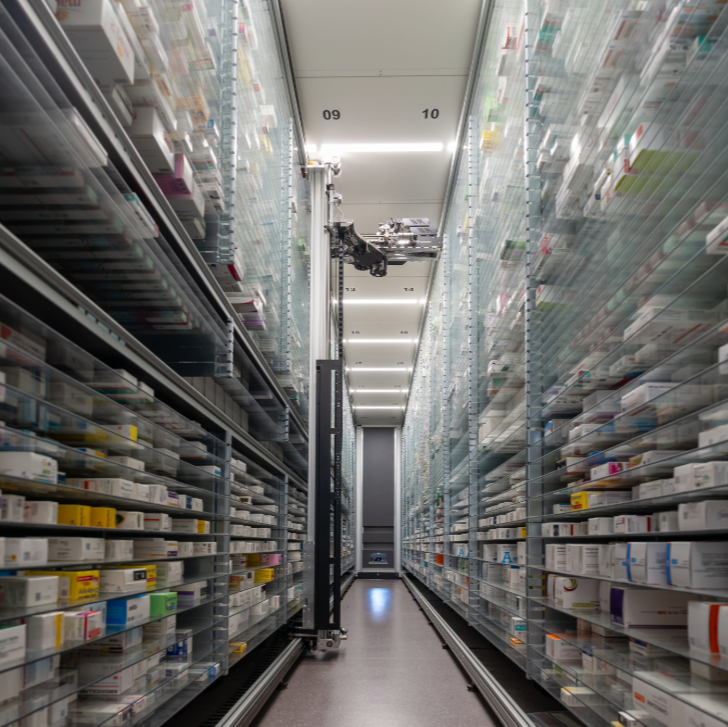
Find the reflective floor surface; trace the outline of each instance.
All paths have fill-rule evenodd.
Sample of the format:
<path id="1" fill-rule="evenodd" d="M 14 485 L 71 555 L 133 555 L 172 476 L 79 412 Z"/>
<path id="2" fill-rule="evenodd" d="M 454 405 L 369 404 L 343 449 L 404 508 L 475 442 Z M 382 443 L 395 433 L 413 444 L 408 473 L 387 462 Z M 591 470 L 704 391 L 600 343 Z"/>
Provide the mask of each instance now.
<path id="1" fill-rule="evenodd" d="M 288 688 L 277 692 L 256 722 L 254 727 L 461 727 L 465 725 L 488 727 L 498 724 L 489 715 L 478 694 L 467 691 L 467 679 L 448 651 L 442 648 L 440 639 L 402 583 L 397 580 L 356 580 L 342 602 L 342 623 L 350 635 L 338 651 L 314 657 L 305 656 L 288 676 Z"/>

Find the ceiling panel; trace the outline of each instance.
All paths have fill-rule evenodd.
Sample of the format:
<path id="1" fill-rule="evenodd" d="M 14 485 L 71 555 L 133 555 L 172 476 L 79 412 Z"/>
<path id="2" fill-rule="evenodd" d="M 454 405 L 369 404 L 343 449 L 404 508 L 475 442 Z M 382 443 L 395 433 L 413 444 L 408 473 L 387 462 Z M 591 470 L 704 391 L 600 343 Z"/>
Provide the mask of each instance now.
<path id="1" fill-rule="evenodd" d="M 382 69 L 468 69 L 474 41 L 472 30 L 477 24 L 481 0 L 451 0 L 445 5 L 439 0 L 319 0 L 281 0 L 294 68 L 297 73 L 330 69 L 338 71 L 370 69 L 376 73 Z"/>
<path id="2" fill-rule="evenodd" d="M 336 190 L 343 195 L 344 199 L 356 203 L 384 203 L 390 200 L 399 201 L 428 202 L 440 204 L 444 198 L 448 175 L 452 159 L 452 152 L 446 151 L 438 152 L 410 153 L 394 153 L 342 154 L 342 166 L 347 171 L 336 184 Z M 431 220 L 434 225 L 438 224 L 438 220 Z"/>
<path id="3" fill-rule="evenodd" d="M 304 117 L 307 143 L 312 144 L 417 142 L 448 144 L 454 140 L 467 78 L 462 75 L 454 76 L 327 77 L 323 78 L 297 78 L 301 109 Z M 342 154 L 342 161 L 350 158 Z"/>
<path id="4" fill-rule="evenodd" d="M 375 298 L 402 299 L 423 298 L 426 292 L 428 278 L 403 276 L 395 279 L 388 276 L 382 279 L 370 275 L 362 279 L 357 279 L 356 283 L 345 282 L 345 299 Z M 410 270 L 415 266 L 409 266 Z M 350 288 L 357 288 L 351 291 Z M 382 294 L 386 291 L 386 296 Z M 400 267 L 409 267 L 405 265 Z"/>
<path id="5" fill-rule="evenodd" d="M 408 331 L 412 332 L 413 325 L 416 331 L 425 305 L 401 306 L 371 305 L 353 305 L 345 307 L 344 321 L 347 330 L 362 330 L 361 326 L 380 321 L 387 321 L 389 325 L 395 323 L 409 326 Z"/>

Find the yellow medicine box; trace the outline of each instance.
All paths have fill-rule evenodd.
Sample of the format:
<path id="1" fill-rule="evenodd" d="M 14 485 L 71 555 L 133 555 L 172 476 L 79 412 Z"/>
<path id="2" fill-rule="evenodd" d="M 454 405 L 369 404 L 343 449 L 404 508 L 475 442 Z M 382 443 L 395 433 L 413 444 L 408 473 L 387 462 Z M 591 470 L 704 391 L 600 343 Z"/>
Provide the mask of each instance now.
<path id="1" fill-rule="evenodd" d="M 116 508 L 98 507 L 91 507 L 90 525 L 94 527 L 112 528 L 116 528 Z"/>
<path id="2" fill-rule="evenodd" d="M 99 597 L 99 570 L 72 571 L 39 570 L 37 571 L 26 571 L 25 574 L 29 576 L 57 576 L 59 579 L 59 600 L 73 600 Z"/>
<path id="3" fill-rule="evenodd" d="M 273 580 L 275 576 L 275 568 L 263 568 L 255 571 L 255 583 L 265 583 L 269 582 Z"/>
<path id="4" fill-rule="evenodd" d="M 570 505 L 572 511 L 587 509 L 588 507 L 588 492 L 584 491 L 580 492 L 572 493 L 570 497 Z"/>
<path id="5" fill-rule="evenodd" d="M 91 507 L 80 505 L 59 505 L 58 510 L 58 524 L 62 525 L 91 526 Z"/>
<path id="6" fill-rule="evenodd" d="M 257 553 L 250 553 L 246 555 L 247 567 L 249 568 L 256 567 L 260 565 L 260 555 Z"/>

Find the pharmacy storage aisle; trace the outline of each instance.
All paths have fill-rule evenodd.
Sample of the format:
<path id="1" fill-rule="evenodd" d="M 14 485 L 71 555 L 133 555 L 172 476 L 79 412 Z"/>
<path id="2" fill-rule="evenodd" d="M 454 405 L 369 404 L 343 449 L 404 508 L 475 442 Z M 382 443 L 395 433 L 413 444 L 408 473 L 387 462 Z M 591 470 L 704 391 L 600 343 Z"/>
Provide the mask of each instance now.
<path id="1" fill-rule="evenodd" d="M 315 657 L 305 656 L 288 678 L 288 687 L 278 693 L 256 723 L 256 727 L 283 727 L 294 723 L 303 727 L 363 727 L 374 724 L 384 727 L 397 727 L 478 724 L 486 727 L 497 724 L 489 716 L 477 694 L 468 691 L 466 679 L 449 653 L 441 648 L 441 642 L 400 580 L 363 580 L 354 582 L 342 603 L 342 619 L 350 634 L 339 650 Z"/>
<path id="2" fill-rule="evenodd" d="M 588 726 L 726 724 L 727 542 L 721 518 L 725 505 L 728 428 L 725 245 L 728 189 L 725 122 L 728 11 L 724 2 L 656 0 L 601 3 L 590 0 L 495 0 L 454 194 L 444 222 L 445 251 L 434 283 L 403 435 L 403 564 Z"/>

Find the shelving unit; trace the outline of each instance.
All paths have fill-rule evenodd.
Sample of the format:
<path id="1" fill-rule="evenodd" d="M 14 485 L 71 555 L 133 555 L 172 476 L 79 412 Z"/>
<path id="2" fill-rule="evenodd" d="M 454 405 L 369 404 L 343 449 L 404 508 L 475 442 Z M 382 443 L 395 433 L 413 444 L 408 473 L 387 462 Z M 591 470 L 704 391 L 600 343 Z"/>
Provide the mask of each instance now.
<path id="1" fill-rule="evenodd" d="M 726 12 L 724 4 L 655 1 L 614 3 L 504 0 L 493 3 L 455 188 L 443 227 L 446 243 L 420 345 L 403 435 L 403 561 L 406 567 L 588 726 L 728 724 L 724 684 L 728 671 L 724 656 L 695 645 L 707 615 L 688 622 L 687 611 L 725 602 L 727 581 L 723 572 L 701 585 L 675 555 L 689 542 L 694 562 L 701 544 L 714 543 L 717 554 L 728 548 L 725 529 L 707 528 L 691 505 L 707 501 L 707 513 L 719 511 L 725 498 L 728 409 L 724 379 L 726 296 L 723 222 L 728 216 L 723 115 Z M 671 624 L 660 614 L 619 622 L 618 602 L 626 583 L 636 599 L 651 598 L 676 613 Z M 643 543 L 652 547 L 653 569 L 641 571 Z M 585 594 L 574 608 L 558 589 L 564 587 Z"/>
<path id="2" fill-rule="evenodd" d="M 294 147 L 293 118 L 266 2 L 82 2 L 60 7 L 42 0 L 12 0 L 0 8 L 0 72 L 6 80 L 1 94 L 0 269 L 0 485 L 2 492 L 3 586 L 16 585 L 24 572 L 42 571 L 50 596 L 18 601 L 0 587 L 0 630 L 7 646 L 0 661 L 0 723 L 40 727 L 130 722 L 159 727 L 301 610 L 302 541 L 306 539 L 308 444 L 308 181 L 299 174 L 306 154 Z M 118 610 L 142 609 L 136 622 L 118 616 Z M 59 632 L 47 615 L 60 611 Z"/>

